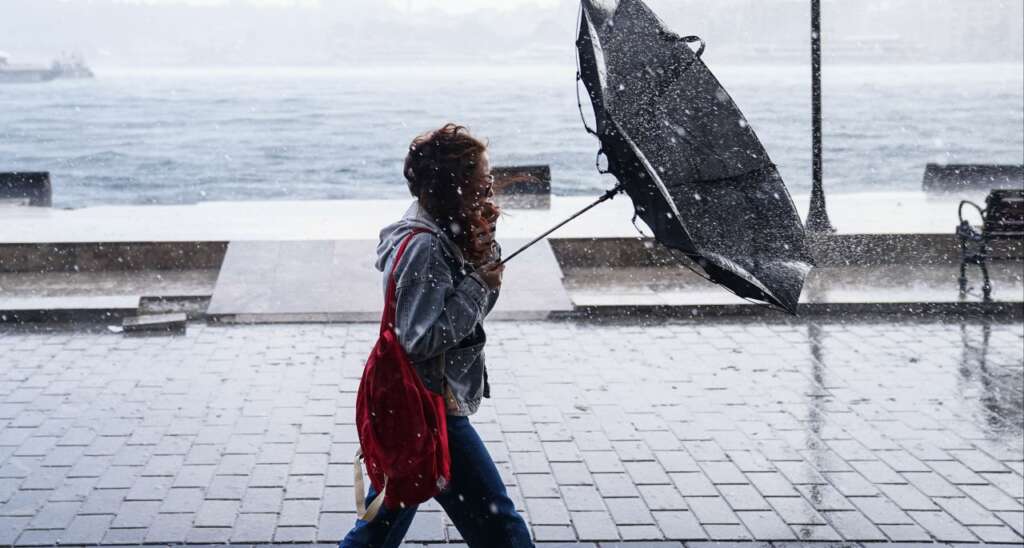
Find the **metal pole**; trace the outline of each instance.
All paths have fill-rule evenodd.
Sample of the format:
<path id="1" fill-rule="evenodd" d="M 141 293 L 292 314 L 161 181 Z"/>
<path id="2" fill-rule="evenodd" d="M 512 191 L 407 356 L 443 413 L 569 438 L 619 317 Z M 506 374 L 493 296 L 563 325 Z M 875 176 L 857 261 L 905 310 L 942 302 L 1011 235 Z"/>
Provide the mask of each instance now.
<path id="1" fill-rule="evenodd" d="M 809 210 L 806 225 L 808 231 L 821 233 L 835 232 L 828 217 L 823 186 L 822 135 L 822 98 L 821 75 L 821 0 L 811 0 L 811 48 L 812 82 L 812 189 Z"/>
<path id="2" fill-rule="evenodd" d="M 624 185 L 620 183 L 592 203 L 556 225 L 539 236 L 535 238 L 523 246 L 507 257 L 500 261 L 499 265 L 504 265 L 512 259 L 560 228 L 592 209 L 598 205 L 613 198 L 619 193 L 625 190 Z"/>

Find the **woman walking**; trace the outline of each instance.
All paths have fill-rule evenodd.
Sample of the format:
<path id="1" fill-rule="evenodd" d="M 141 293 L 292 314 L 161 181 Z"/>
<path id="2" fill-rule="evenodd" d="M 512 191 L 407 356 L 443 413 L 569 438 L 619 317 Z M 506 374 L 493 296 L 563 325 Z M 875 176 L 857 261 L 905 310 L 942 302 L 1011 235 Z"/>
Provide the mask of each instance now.
<path id="1" fill-rule="evenodd" d="M 497 300 L 504 267 L 497 264 L 500 252 L 493 238 L 499 210 L 491 201 L 493 183 L 485 144 L 471 135 L 464 127 L 450 124 L 414 139 L 405 161 L 404 173 L 410 192 L 416 199 L 402 219 L 381 230 L 377 266 L 385 275 L 385 286 L 393 268 L 396 282 L 395 334 L 427 389 L 444 396 L 447 412 L 447 431 L 451 462 L 451 481 L 436 497 L 470 548 L 533 547 L 527 527 L 509 498 L 495 464 L 468 419 L 490 393 L 484 356 L 485 335 L 483 321 Z M 396 509 L 383 508 L 370 522 L 359 520 L 340 544 L 340 548 L 398 548 L 416 513 L 415 506 Z M 398 264 L 393 264 L 397 249 L 409 238 Z M 377 494 L 371 486 L 366 500 L 371 501 Z"/>

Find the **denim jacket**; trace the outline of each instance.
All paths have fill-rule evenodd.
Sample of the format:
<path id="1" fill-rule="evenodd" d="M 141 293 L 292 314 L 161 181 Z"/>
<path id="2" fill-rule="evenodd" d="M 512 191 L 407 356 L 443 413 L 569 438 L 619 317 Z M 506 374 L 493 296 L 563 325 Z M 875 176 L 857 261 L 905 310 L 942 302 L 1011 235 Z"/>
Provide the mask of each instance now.
<path id="1" fill-rule="evenodd" d="M 466 416 L 475 413 L 483 397 L 490 397 L 484 354 L 486 338 L 483 322 L 498 298 L 498 290 L 489 289 L 471 264 L 464 260 L 461 250 L 436 224 L 418 203 L 414 202 L 401 220 L 381 229 L 376 268 L 384 273 L 385 293 L 394 256 L 401 242 L 415 227 L 429 231 L 413 236 L 396 270 L 396 316 L 395 329 L 398 340 L 427 388 L 445 396 L 449 415 Z"/>

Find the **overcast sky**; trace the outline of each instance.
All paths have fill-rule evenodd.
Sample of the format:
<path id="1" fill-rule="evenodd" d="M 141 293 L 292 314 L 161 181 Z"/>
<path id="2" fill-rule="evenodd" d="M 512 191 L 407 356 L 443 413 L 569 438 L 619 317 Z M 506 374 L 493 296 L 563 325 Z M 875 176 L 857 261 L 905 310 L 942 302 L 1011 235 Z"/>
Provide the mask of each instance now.
<path id="1" fill-rule="evenodd" d="M 558 0 L 379 0 L 382 2 L 413 11 L 439 8 L 451 13 L 462 13 L 484 9 L 495 9 L 505 11 L 522 7 L 551 7 L 558 4 Z M 126 3 L 149 4 L 223 5 L 233 3 L 238 4 L 240 0 L 120 0 Z M 316 5 L 334 2 L 341 2 L 345 0 L 242 0 L 242 3 L 289 6 Z M 66 0 L 72 2 L 85 2 L 90 0 Z"/>
<path id="2" fill-rule="evenodd" d="M 571 63 L 578 0 L 0 0 L 0 48 L 17 61 L 47 62 L 62 51 L 78 51 L 96 66 L 377 65 L 383 63 Z M 826 59 L 835 62 L 961 62 L 1018 61 L 1024 58 L 1024 9 L 1022 0 L 822 0 Z M 808 0 L 646 0 L 677 33 L 701 35 L 708 43 L 707 55 L 713 61 L 745 63 L 806 63 L 808 58 Z"/>

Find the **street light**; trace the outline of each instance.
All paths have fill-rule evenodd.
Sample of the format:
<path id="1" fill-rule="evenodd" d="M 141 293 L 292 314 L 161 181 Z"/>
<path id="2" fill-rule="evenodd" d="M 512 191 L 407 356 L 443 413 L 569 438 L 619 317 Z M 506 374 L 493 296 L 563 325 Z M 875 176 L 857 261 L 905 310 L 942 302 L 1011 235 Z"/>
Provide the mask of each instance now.
<path id="1" fill-rule="evenodd" d="M 812 72 L 812 187 L 809 210 L 806 223 L 807 230 L 816 233 L 830 233 L 835 231 L 828 218 L 823 187 L 822 134 L 822 100 L 821 77 L 821 0 L 811 0 L 811 50 Z"/>

